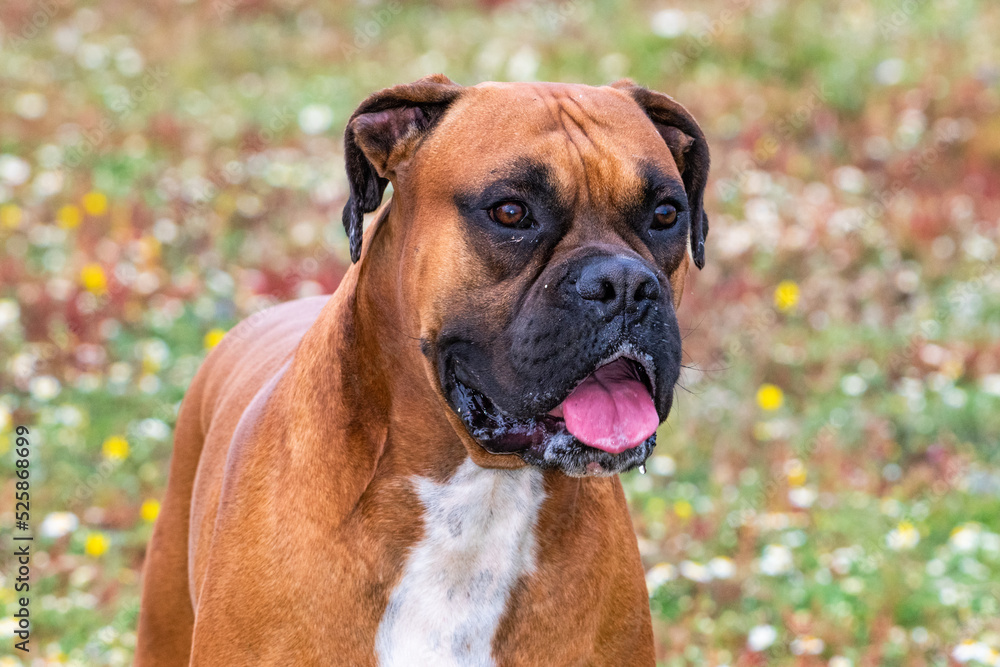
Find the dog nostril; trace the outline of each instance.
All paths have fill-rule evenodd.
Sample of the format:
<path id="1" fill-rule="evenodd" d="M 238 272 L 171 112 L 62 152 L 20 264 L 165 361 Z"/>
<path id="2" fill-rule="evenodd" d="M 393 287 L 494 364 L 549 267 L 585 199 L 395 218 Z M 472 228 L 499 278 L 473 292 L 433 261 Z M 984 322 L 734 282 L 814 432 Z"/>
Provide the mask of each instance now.
<path id="1" fill-rule="evenodd" d="M 655 279 L 648 279 L 643 281 L 637 286 L 634 297 L 636 302 L 640 302 L 646 300 L 654 301 L 660 297 L 660 287 L 658 283 Z"/>
<path id="2" fill-rule="evenodd" d="M 616 290 L 614 284 L 609 280 L 605 280 L 601 282 L 601 289 L 597 300 L 605 302 L 614 300 L 616 296 Z"/>
<path id="3" fill-rule="evenodd" d="M 585 270 L 584 274 L 576 284 L 576 289 L 580 296 L 585 300 L 606 303 L 615 299 L 618 293 L 616 286 L 612 278 L 598 271 Z"/>

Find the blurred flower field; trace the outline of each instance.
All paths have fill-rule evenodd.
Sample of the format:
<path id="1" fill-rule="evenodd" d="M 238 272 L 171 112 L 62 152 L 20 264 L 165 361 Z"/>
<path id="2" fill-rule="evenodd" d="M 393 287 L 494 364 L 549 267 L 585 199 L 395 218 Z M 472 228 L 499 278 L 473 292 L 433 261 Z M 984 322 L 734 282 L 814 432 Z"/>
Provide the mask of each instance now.
<path id="1" fill-rule="evenodd" d="M 123 665 L 132 659 L 142 558 L 165 482 L 177 406 L 204 353 L 239 319 L 275 301 L 332 291 L 349 257 L 339 217 L 346 193 L 340 137 L 349 112 L 371 91 L 440 70 L 465 85 L 488 79 L 607 82 L 626 76 L 675 96 L 699 118 L 713 148 L 707 267 L 693 274 L 680 312 L 688 369 L 646 474 L 625 476 L 651 596 L 659 658 L 662 665 L 1000 665 L 1000 56 L 1000 5 L 970 0 L 619 2 L 500 3 L 306 2 L 302 0 L 129 1 L 5 0 L 0 8 L 0 459 L 3 472 L 0 529 L 4 546 L 0 664 Z M 13 427 L 32 429 L 33 631 L 30 661 L 12 650 Z"/>

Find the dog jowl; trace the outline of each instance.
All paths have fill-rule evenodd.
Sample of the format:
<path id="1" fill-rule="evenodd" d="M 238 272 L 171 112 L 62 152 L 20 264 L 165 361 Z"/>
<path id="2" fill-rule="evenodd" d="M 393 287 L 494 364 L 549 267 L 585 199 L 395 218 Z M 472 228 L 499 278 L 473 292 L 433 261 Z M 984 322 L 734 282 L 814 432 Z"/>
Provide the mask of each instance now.
<path id="1" fill-rule="evenodd" d="M 681 343 L 676 315 L 690 261 L 702 267 L 708 224 L 702 200 L 710 160 L 705 137 L 691 115 L 671 98 L 624 81 L 600 88 L 559 84 L 483 84 L 465 89 L 438 75 L 372 96 L 352 117 L 345 140 L 352 197 L 343 214 L 355 259 L 360 258 L 362 213 L 378 208 L 388 179 L 395 183 L 391 209 L 406 221 L 406 229 L 374 230 L 369 244 L 388 243 L 379 236 L 390 236 L 403 245 L 401 270 L 412 273 L 404 287 L 412 324 L 418 330 L 426 368 L 448 406 L 467 447 L 495 456 L 516 456 L 535 466 L 558 469 L 572 476 L 616 474 L 640 465 L 652 451 L 657 426 L 668 417 L 681 362 Z"/>

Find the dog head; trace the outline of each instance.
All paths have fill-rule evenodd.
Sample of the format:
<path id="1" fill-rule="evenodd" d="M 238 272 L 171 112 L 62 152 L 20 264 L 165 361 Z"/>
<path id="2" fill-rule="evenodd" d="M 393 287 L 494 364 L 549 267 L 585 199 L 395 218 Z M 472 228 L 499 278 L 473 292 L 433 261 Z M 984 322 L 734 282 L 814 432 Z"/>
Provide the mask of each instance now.
<path id="1" fill-rule="evenodd" d="M 395 188 L 384 233 L 398 249 L 399 298 L 406 324 L 420 341 L 421 363 L 471 456 L 482 465 L 510 466 L 511 457 L 572 475 L 613 474 L 639 466 L 653 450 L 656 429 L 670 411 L 681 362 L 681 341 L 676 315 L 690 261 L 702 267 L 708 224 L 702 205 L 710 158 L 705 137 L 692 116 L 672 98 L 623 80 L 606 87 L 544 83 L 486 83 L 466 89 L 439 75 L 377 93 L 363 103 L 347 125 L 345 144 L 351 195 L 343 215 L 354 262 L 376 251 L 361 247 L 363 214 L 378 207 L 389 180 Z M 370 233 L 365 243 L 378 245 Z"/>

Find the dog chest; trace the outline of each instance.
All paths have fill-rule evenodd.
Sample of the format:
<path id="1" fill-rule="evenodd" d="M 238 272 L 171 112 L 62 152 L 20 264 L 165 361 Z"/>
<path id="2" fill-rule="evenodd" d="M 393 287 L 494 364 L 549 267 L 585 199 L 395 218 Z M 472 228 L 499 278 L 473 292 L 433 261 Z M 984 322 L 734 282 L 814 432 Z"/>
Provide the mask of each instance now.
<path id="1" fill-rule="evenodd" d="M 542 473 L 533 467 L 514 470 L 484 469 L 467 459 L 450 479 L 442 484 L 419 476 L 413 481 L 424 510 L 424 536 L 412 549 L 381 620 L 376 639 L 376 653 L 381 667 L 421 664 L 492 666 L 491 644 L 495 630 L 503 616 L 510 593 L 520 576 L 532 573 L 535 563 L 534 528 L 544 496 Z"/>

